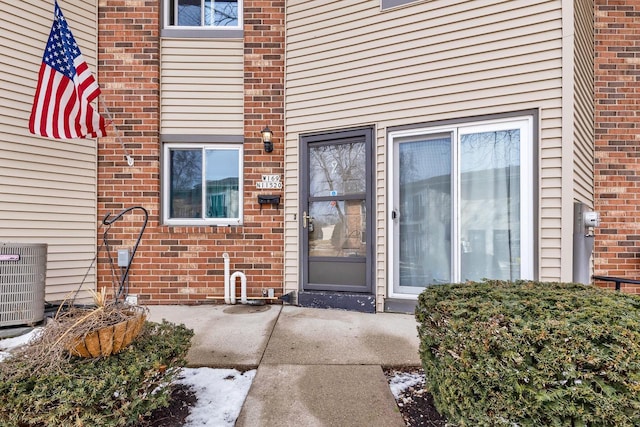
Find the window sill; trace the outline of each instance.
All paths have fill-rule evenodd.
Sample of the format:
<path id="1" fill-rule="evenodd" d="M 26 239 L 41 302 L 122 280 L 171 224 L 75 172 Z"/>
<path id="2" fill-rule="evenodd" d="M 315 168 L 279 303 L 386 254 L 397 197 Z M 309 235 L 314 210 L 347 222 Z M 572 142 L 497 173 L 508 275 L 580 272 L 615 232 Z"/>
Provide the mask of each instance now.
<path id="1" fill-rule="evenodd" d="M 164 226 L 171 227 L 179 227 L 183 226 L 194 227 L 231 227 L 242 226 L 242 222 L 240 220 L 225 222 L 214 222 L 194 221 L 184 220 L 186 221 L 166 220 L 163 223 Z"/>

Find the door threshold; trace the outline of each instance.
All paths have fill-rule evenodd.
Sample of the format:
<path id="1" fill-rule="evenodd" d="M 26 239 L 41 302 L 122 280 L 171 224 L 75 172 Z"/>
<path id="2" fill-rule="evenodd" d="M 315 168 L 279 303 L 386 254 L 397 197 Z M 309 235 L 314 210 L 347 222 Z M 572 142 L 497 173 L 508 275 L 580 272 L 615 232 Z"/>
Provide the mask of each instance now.
<path id="1" fill-rule="evenodd" d="M 297 299 L 298 305 L 302 307 L 317 308 L 325 308 L 338 309 L 368 313 L 376 313 L 375 296 L 371 294 L 349 293 L 341 292 L 319 291 L 299 291 Z"/>
<path id="2" fill-rule="evenodd" d="M 409 314 L 414 314 L 418 303 L 417 299 L 412 299 L 386 298 L 384 302 L 384 312 L 400 313 Z"/>

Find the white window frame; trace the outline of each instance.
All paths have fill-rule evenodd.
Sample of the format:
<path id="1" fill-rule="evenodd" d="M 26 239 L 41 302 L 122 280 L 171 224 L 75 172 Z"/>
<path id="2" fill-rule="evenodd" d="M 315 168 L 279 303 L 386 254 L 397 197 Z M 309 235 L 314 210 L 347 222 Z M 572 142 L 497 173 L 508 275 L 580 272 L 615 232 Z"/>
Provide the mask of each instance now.
<path id="1" fill-rule="evenodd" d="M 171 7 L 171 0 L 163 0 L 163 29 L 173 31 L 189 31 L 185 34 L 191 35 L 196 33 L 193 32 L 202 32 L 209 33 L 212 31 L 216 31 L 215 35 L 223 35 L 225 31 L 230 33 L 237 34 L 238 30 L 243 30 L 243 12 L 244 0 L 238 0 L 238 16 L 237 20 L 238 22 L 236 26 L 217 26 L 213 25 L 207 26 L 203 25 L 195 26 L 181 26 L 172 24 L 168 21 L 171 15 L 169 12 Z M 204 14 L 204 0 L 201 0 L 201 6 L 202 14 Z M 174 14 L 177 18 L 177 9 Z M 179 34 L 171 32 L 172 35 Z"/>
<path id="2" fill-rule="evenodd" d="M 223 226 L 242 225 L 243 221 L 243 196 L 244 192 L 243 153 L 243 144 L 237 144 L 195 143 L 173 143 L 165 142 L 163 146 L 162 181 L 162 219 L 164 225 L 177 226 Z M 238 150 L 238 216 L 233 218 L 171 218 L 169 215 L 171 211 L 170 206 L 170 202 L 171 178 L 170 174 L 171 168 L 171 159 L 170 152 L 173 148 L 182 150 L 189 149 L 201 149 L 203 152 L 203 157 L 202 174 L 206 172 L 204 163 L 206 158 L 205 153 L 209 150 Z M 206 185 L 202 185 L 202 203 L 206 204 Z"/>
<path id="3" fill-rule="evenodd" d="M 453 243 L 458 242 L 460 226 L 459 215 L 459 201 L 460 182 L 458 175 L 460 158 L 459 151 L 461 135 L 472 133 L 520 128 L 520 219 L 521 279 L 533 280 L 535 276 L 534 268 L 535 264 L 534 197 L 538 185 L 534 178 L 534 166 L 537 162 L 534 151 L 534 117 L 527 115 L 488 120 L 465 122 L 442 126 L 424 127 L 388 132 L 388 172 L 389 192 L 387 206 L 387 221 L 390 226 L 388 236 L 388 297 L 399 299 L 414 299 L 425 289 L 421 287 L 411 288 L 403 287 L 400 292 L 396 290 L 395 282 L 397 278 L 396 263 L 397 248 L 395 243 L 396 225 L 393 215 L 397 206 L 397 198 L 395 160 L 396 139 L 401 137 L 450 133 L 452 141 L 452 162 L 451 173 L 455 180 L 452 190 L 452 234 L 452 244 L 451 281 L 455 283 L 460 282 L 460 245 Z"/>

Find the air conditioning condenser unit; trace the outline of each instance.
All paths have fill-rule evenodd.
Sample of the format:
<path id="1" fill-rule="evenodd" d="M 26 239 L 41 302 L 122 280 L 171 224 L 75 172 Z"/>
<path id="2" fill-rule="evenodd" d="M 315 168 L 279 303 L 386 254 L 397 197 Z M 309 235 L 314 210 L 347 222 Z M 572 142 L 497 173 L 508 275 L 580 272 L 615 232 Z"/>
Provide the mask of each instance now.
<path id="1" fill-rule="evenodd" d="M 0 327 L 20 325 L 32 325 L 44 320 L 45 290 L 45 285 L 47 254 L 47 244 L 32 244 L 4 243 L 0 242 Z"/>

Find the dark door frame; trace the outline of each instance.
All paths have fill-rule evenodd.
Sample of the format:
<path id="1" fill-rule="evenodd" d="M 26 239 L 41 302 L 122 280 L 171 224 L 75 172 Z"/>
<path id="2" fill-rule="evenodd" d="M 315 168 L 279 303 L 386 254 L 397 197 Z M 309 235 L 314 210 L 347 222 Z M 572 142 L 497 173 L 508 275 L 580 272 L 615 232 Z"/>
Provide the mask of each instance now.
<path id="1" fill-rule="evenodd" d="M 303 292 L 308 291 L 324 293 L 334 293 L 338 295 L 342 295 L 353 292 L 375 296 L 374 271 L 375 220 L 374 203 L 374 172 L 373 168 L 374 150 L 374 126 L 369 126 L 318 133 L 300 135 L 299 140 L 300 155 L 299 159 L 300 171 L 300 187 L 299 192 L 300 200 L 298 216 L 299 220 L 298 225 L 300 232 L 299 242 L 300 246 L 300 283 L 299 290 Z M 309 270 L 309 255 L 308 250 L 309 238 L 307 228 L 303 228 L 304 212 L 309 212 L 309 187 L 310 183 L 309 170 L 309 148 L 310 144 L 321 145 L 329 145 L 350 142 L 363 142 L 365 146 L 365 167 L 366 191 L 365 198 L 366 220 L 367 225 L 365 238 L 367 243 L 366 254 L 366 287 L 359 286 L 357 291 L 344 285 L 308 286 Z M 313 298 L 319 298 L 318 293 Z M 335 294 L 331 298 L 335 298 Z"/>

